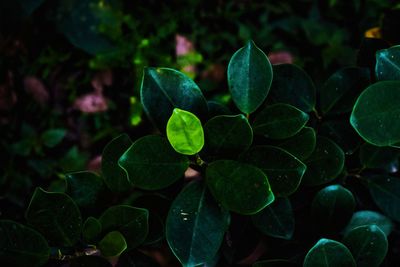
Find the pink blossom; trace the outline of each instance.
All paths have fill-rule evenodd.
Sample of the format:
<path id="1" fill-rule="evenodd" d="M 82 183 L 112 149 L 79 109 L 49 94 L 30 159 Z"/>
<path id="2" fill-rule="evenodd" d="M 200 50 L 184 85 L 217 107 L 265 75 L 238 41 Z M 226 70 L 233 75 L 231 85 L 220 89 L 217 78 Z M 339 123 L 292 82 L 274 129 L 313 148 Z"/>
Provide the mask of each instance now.
<path id="1" fill-rule="evenodd" d="M 101 168 L 102 156 L 100 155 L 98 155 L 89 161 L 87 168 L 88 170 L 99 174 L 100 172 L 101 174 Z"/>
<path id="2" fill-rule="evenodd" d="M 49 94 L 43 83 L 37 78 L 33 76 L 28 76 L 24 78 L 24 86 L 27 93 L 31 95 L 36 102 L 43 106 L 48 102 L 49 98 Z"/>
<path id="3" fill-rule="evenodd" d="M 294 60 L 294 59 L 291 53 L 286 51 L 278 51 L 276 52 L 272 52 L 268 54 L 268 57 L 271 63 L 271 64 L 275 65 L 280 64 L 292 64 Z"/>
<path id="4" fill-rule="evenodd" d="M 194 46 L 192 42 L 184 36 L 178 34 L 175 36 L 176 46 L 176 54 L 177 56 L 181 56 L 189 54 L 189 53 L 194 51 Z"/>
<path id="5" fill-rule="evenodd" d="M 95 92 L 87 94 L 86 94 L 80 97 L 75 100 L 74 107 L 78 109 L 84 113 L 94 113 L 103 112 L 107 110 L 108 109 L 108 105 L 107 101 L 103 95 L 99 93 Z"/>

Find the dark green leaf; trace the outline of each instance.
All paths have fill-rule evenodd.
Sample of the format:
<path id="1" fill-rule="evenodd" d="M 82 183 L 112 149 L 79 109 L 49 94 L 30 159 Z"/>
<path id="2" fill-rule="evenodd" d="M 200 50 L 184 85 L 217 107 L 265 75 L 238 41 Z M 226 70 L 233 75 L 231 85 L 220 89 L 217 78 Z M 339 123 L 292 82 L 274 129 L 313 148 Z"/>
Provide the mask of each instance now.
<path id="1" fill-rule="evenodd" d="M 370 192 L 373 199 L 377 205 L 383 212 L 387 216 L 396 221 L 400 222 L 400 178 L 383 175 L 371 177 L 368 181 L 368 187 Z"/>
<path id="2" fill-rule="evenodd" d="M 266 235 L 278 238 L 281 238 L 289 240 L 292 238 L 294 232 L 295 224 L 294 216 L 291 204 L 289 198 L 276 198 L 274 202 L 256 214 L 252 215 L 252 219 L 254 224 L 260 231 Z"/>
<path id="3" fill-rule="evenodd" d="M 388 242 L 386 236 L 382 230 L 378 226 L 374 225 L 366 225 L 357 227 L 347 233 L 344 237 L 343 242 L 348 248 L 351 252 L 355 260 L 358 267 L 379 267 L 383 261 L 387 253 L 388 249 Z"/>
<path id="4" fill-rule="evenodd" d="M 88 217 L 84 223 L 83 225 L 82 232 L 83 238 L 86 242 L 91 243 L 97 241 L 98 237 L 101 233 L 102 231 L 102 227 L 100 221 L 93 217 Z"/>
<path id="5" fill-rule="evenodd" d="M 304 160 L 310 156 L 314 150 L 316 145 L 316 134 L 313 128 L 308 127 L 304 127 L 301 131 L 294 136 L 285 140 L 274 141 L 273 144 L 283 149 L 294 156 L 301 160 Z"/>
<path id="6" fill-rule="evenodd" d="M 231 111 L 226 106 L 221 103 L 217 102 L 219 101 L 214 101 L 210 100 L 212 101 L 207 101 L 208 108 L 209 112 L 209 117 L 213 118 L 211 117 L 222 115 L 227 115 L 231 114 Z"/>
<path id="7" fill-rule="evenodd" d="M 47 192 L 40 188 L 36 188 L 33 195 L 26 213 L 26 218 L 29 224 L 42 233 L 51 244 L 51 245 L 64 246 L 73 246 L 79 239 L 81 231 L 82 220 L 79 208 L 69 196 L 63 193 L 59 193 Z"/>
<path id="8" fill-rule="evenodd" d="M 261 169 L 267 176 L 273 192 L 277 196 L 288 196 L 296 191 L 300 184 L 307 167 L 299 160 L 290 154 L 278 147 L 270 146 L 256 146 L 251 148 L 242 155 L 241 158 L 244 162 L 254 165 Z"/>
<path id="9" fill-rule="evenodd" d="M 65 136 L 66 134 L 66 130 L 64 129 L 50 129 L 46 131 L 41 135 L 41 139 L 44 145 L 50 148 L 54 147 L 60 143 Z"/>
<path id="10" fill-rule="evenodd" d="M 212 194 L 221 205 L 227 209 L 242 214 L 254 214 L 261 210 L 274 201 L 274 195 L 271 190 L 267 177 L 262 171 L 254 166 L 230 160 L 221 160 L 211 163 L 206 170 L 206 182 Z"/>
<path id="11" fill-rule="evenodd" d="M 359 226 L 370 225 L 376 225 L 388 236 L 391 232 L 393 228 L 393 224 L 390 219 L 383 215 L 377 212 L 373 211 L 365 210 L 361 210 L 363 211 L 358 211 L 354 213 L 350 221 L 343 232 L 346 234 L 350 232 L 353 229 Z"/>
<path id="12" fill-rule="evenodd" d="M 207 104 L 201 91 L 197 85 L 190 78 L 178 71 L 166 68 L 146 68 L 145 67 L 140 91 L 142 103 L 145 111 L 152 121 L 153 121 L 160 131 L 164 131 L 168 120 L 173 111 L 174 108 L 179 108 L 183 110 L 189 111 L 201 117 L 207 114 L 208 110 Z"/>
<path id="13" fill-rule="evenodd" d="M 44 237 L 36 231 L 19 223 L 7 220 L 0 220 L 0 254 L 1 264 L 5 266 L 19 266 L 23 267 L 28 266 L 41 266 L 48 261 L 50 253 L 50 249 Z"/>
<path id="14" fill-rule="evenodd" d="M 211 155 L 215 157 L 219 157 L 223 156 L 234 157 L 250 147 L 253 139 L 253 132 L 246 118 L 242 115 L 220 115 L 222 116 L 217 116 L 208 121 L 204 126 L 205 140 L 205 146 L 203 151 L 206 156 Z"/>
<path id="15" fill-rule="evenodd" d="M 356 67 L 346 67 L 334 73 L 326 82 L 320 90 L 320 104 L 322 113 L 340 114 L 350 112 L 360 92 L 370 84 L 370 75 L 368 69 Z"/>
<path id="16" fill-rule="evenodd" d="M 305 185 L 312 186 L 324 184 L 329 182 L 335 179 L 341 172 L 343 168 L 344 164 L 344 154 L 340 147 L 337 146 L 334 142 L 327 138 L 323 137 L 317 137 L 316 148 L 312 154 L 305 162 L 307 169 L 304 175 L 303 181 Z"/>
<path id="17" fill-rule="evenodd" d="M 347 189 L 340 185 L 330 185 L 320 190 L 315 196 L 312 203 L 311 208 L 311 213 L 315 221 L 316 226 L 320 229 L 325 230 L 339 230 L 343 228 L 347 223 L 351 217 L 354 211 L 356 205 L 354 197 L 352 193 Z"/>
<path id="18" fill-rule="evenodd" d="M 339 242 L 332 240 L 323 238 L 318 241 L 310 250 L 307 254 L 302 267 L 356 267 L 354 259 L 351 253 L 346 246 Z"/>
<path id="19" fill-rule="evenodd" d="M 399 168 L 399 164 L 400 150 L 395 148 L 389 147 L 378 147 L 370 144 L 366 143 L 360 147 L 360 161 L 364 168 L 374 168 L 383 169 L 389 172 L 396 172 Z"/>
<path id="20" fill-rule="evenodd" d="M 279 65 L 274 65 L 273 67 L 274 77 L 273 82 L 271 87 L 271 91 L 270 95 L 273 102 L 278 103 L 286 103 L 296 107 L 304 112 L 308 112 L 312 111 L 315 107 L 316 97 L 316 92 L 315 87 L 311 79 L 302 69 L 295 65 L 291 64 L 281 64 Z"/>
<path id="21" fill-rule="evenodd" d="M 384 81 L 373 84 L 363 91 L 357 100 L 352 112 L 350 119 L 350 123 L 364 140 L 376 146 L 390 146 L 400 142 L 400 110 L 399 106 L 400 100 L 400 81 Z"/>
<path id="22" fill-rule="evenodd" d="M 104 179 L 105 184 L 113 191 L 125 191 L 130 189 L 131 187 L 127 173 L 118 165 L 118 160 L 123 154 L 132 144 L 132 142 L 128 135 L 122 134 L 111 141 L 106 145 L 103 151 L 102 156 L 102 175 Z"/>
<path id="23" fill-rule="evenodd" d="M 204 144 L 204 134 L 201 122 L 195 115 L 190 112 L 176 108 L 175 108 L 167 124 L 167 128 L 166 130 L 168 139 L 173 148 L 179 153 L 187 155 L 193 155 L 199 152 L 202 148 Z"/>
<path id="24" fill-rule="evenodd" d="M 67 186 L 67 191 L 68 193 L 78 206 L 85 207 L 92 207 L 95 205 L 103 185 L 103 179 L 96 174 L 92 172 L 86 171 L 72 173 L 66 174 Z"/>
<path id="25" fill-rule="evenodd" d="M 187 157 L 176 152 L 171 146 L 166 139 L 160 136 L 153 135 L 140 138 L 122 155 L 119 161 L 120 166 L 128 173 L 130 181 L 139 188 L 149 190 L 156 190 L 167 187 L 183 177 L 184 173 L 190 164 Z"/>
<path id="26" fill-rule="evenodd" d="M 104 211 L 99 220 L 102 226 L 103 232 L 107 232 L 115 230 L 123 234 L 128 246 L 129 250 L 134 248 L 144 242 L 148 233 L 148 211 L 145 209 L 137 208 L 125 205 L 119 205 L 111 207 Z"/>
<path id="27" fill-rule="evenodd" d="M 70 267 L 112 267 L 112 266 L 109 262 L 109 261 L 102 257 L 98 256 L 82 256 L 72 259 L 70 262 Z"/>
<path id="28" fill-rule="evenodd" d="M 234 102 L 240 111 L 246 114 L 249 114 L 253 112 L 263 103 L 267 96 L 271 85 L 273 73 L 271 65 L 267 57 L 262 50 L 261 50 L 255 45 L 253 41 L 249 41 L 247 45 L 237 51 L 232 57 L 228 66 L 228 82 L 230 91 Z"/>
<path id="29" fill-rule="evenodd" d="M 387 49 L 377 51 L 376 56 L 376 61 L 375 72 L 377 80 L 400 80 L 400 46 L 394 46 Z"/>
<path id="30" fill-rule="evenodd" d="M 204 263 L 212 259 L 218 251 L 229 224 L 229 213 L 221 208 L 215 201 L 202 182 L 195 181 L 187 185 L 181 192 L 174 201 L 171 207 L 167 218 L 166 227 L 166 237 L 170 247 L 183 266 L 196 266 Z"/>
<path id="31" fill-rule="evenodd" d="M 254 132 L 258 134 L 263 135 L 268 138 L 275 139 L 283 139 L 291 137 L 298 133 L 304 127 L 310 117 L 305 113 L 293 106 L 286 104 L 279 103 L 267 107 L 262 110 L 256 117 L 254 121 L 253 126 Z"/>
<path id="32" fill-rule="evenodd" d="M 127 249 L 127 244 L 124 237 L 120 232 L 116 231 L 112 231 L 107 234 L 99 243 L 99 248 L 101 252 L 102 256 L 107 257 L 105 258 L 117 257 L 124 251 Z"/>

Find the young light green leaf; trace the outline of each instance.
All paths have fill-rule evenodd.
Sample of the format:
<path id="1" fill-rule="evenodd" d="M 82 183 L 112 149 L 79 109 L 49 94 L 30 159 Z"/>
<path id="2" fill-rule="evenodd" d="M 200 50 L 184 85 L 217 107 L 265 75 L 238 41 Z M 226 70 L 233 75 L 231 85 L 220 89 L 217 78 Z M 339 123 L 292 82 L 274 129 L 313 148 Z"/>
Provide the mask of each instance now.
<path id="1" fill-rule="evenodd" d="M 293 106 L 286 104 L 279 103 L 267 107 L 260 112 L 256 117 L 253 124 L 253 128 L 254 132 L 258 134 L 263 135 L 268 138 L 275 139 L 283 139 L 291 137 L 298 133 L 304 127 L 307 122 L 309 118 L 308 114 L 307 114 Z"/>
<path id="2" fill-rule="evenodd" d="M 141 102 L 146 113 L 157 127 L 162 131 L 165 129 L 169 118 L 172 113 L 174 108 L 178 108 L 189 111 L 200 116 L 201 117 L 207 115 L 208 111 L 207 103 L 200 89 L 195 83 L 194 81 L 181 72 L 167 68 L 146 68 L 145 67 L 140 91 L 141 97 Z"/>
<path id="3" fill-rule="evenodd" d="M 400 46 L 396 45 L 387 49 L 380 50 L 376 52 L 376 59 L 375 72 L 377 80 L 381 81 L 384 80 L 400 80 Z"/>
<path id="4" fill-rule="evenodd" d="M 184 173 L 189 165 L 189 161 L 187 157 L 176 152 L 171 146 L 166 139 L 160 136 L 150 135 L 141 138 L 134 142 L 130 148 L 123 154 L 119 160 L 119 164 L 127 173 L 131 182 L 139 188 L 149 190 L 158 190 L 167 187 L 183 177 Z"/>
<path id="5" fill-rule="evenodd" d="M 253 112 L 263 103 L 267 96 L 271 85 L 273 75 L 272 68 L 267 56 L 255 45 L 253 41 L 249 41 L 247 45 L 237 51 L 232 57 L 228 66 L 228 82 L 230 91 L 234 102 L 240 111 L 246 114 L 249 114 Z"/>
<path id="6" fill-rule="evenodd" d="M 166 227 L 166 239 L 171 249 L 183 266 L 195 266 L 203 264 L 212 259 L 218 251 L 229 224 L 229 212 L 221 208 L 215 201 L 204 185 L 198 181 L 194 181 L 186 186 L 179 194 L 172 204 L 167 218 Z"/>
<path id="7" fill-rule="evenodd" d="M 67 187 L 67 191 L 68 193 L 78 206 L 83 207 L 92 207 L 95 205 L 103 185 L 103 180 L 96 174 L 92 172 L 87 171 L 78 172 L 70 173 L 66 175 Z"/>
<path id="8" fill-rule="evenodd" d="M 261 169 L 267 176 L 273 192 L 277 196 L 288 196 L 294 193 L 300 185 L 302 178 L 306 170 L 306 165 L 299 160 L 298 159 L 282 149 L 278 147 L 270 146 L 254 146 L 244 153 L 240 158 L 244 162 L 251 164 Z"/>
<path id="9" fill-rule="evenodd" d="M 202 148 L 204 144 L 204 134 L 201 122 L 193 113 L 183 110 L 175 108 L 169 120 L 168 121 L 166 130 L 168 139 L 173 148 L 179 153 L 186 155 L 193 155 L 199 152 Z"/>
<path id="10" fill-rule="evenodd" d="M 378 226 L 374 225 L 364 225 L 353 229 L 346 234 L 343 239 L 343 243 L 345 244 L 352 254 L 358 267 L 379 267 L 385 258 L 388 250 L 388 242 L 385 234 Z"/>
<path id="11" fill-rule="evenodd" d="M 390 146 L 400 142 L 400 110 L 399 106 L 400 100 L 400 81 L 384 81 L 373 84 L 363 91 L 355 103 L 350 119 L 350 123 L 362 138 L 366 141 L 377 146 Z"/>
<path id="12" fill-rule="evenodd" d="M 48 241 L 53 245 L 60 246 L 73 246 L 79 240 L 81 231 L 82 220 L 80 210 L 71 198 L 67 195 L 63 193 L 59 193 L 47 192 L 38 187 L 34 192 L 28 208 L 26 212 L 26 218 L 29 224 L 45 236 Z"/>
<path id="13" fill-rule="evenodd" d="M 221 205 L 227 209 L 242 214 L 252 214 L 256 213 L 264 208 L 274 201 L 274 195 L 271 190 L 267 177 L 261 170 L 251 165 L 229 160 L 220 160 L 211 163 L 206 170 L 206 182 L 212 194 Z"/>
<path id="14" fill-rule="evenodd" d="M 345 235 L 351 231 L 353 229 L 360 226 L 369 225 L 376 225 L 388 236 L 391 232 L 393 228 L 393 224 L 391 220 L 385 216 L 377 212 L 368 210 L 362 210 L 354 213 L 350 221 L 346 227 L 343 232 Z"/>
<path id="15" fill-rule="evenodd" d="M 345 267 L 356 267 L 356 264 L 352 255 L 348 248 L 341 243 L 333 240 L 323 238 L 318 241 L 308 252 L 303 263 L 303 267 L 332 267 L 336 266 Z"/>
<path id="16" fill-rule="evenodd" d="M 120 232 L 116 231 L 111 231 L 113 232 L 110 232 L 100 241 L 98 245 L 102 255 L 103 256 L 107 258 L 117 257 L 122 254 L 122 252 L 126 250 L 127 248 L 127 244 L 124 237 Z"/>
<path id="17" fill-rule="evenodd" d="M 278 238 L 289 240 L 292 238 L 294 232 L 295 224 L 294 216 L 291 204 L 289 198 L 281 198 L 277 197 L 275 201 L 259 212 L 251 216 L 254 224 L 260 231 L 266 235 Z"/>
<path id="18" fill-rule="evenodd" d="M 48 261 L 50 253 L 50 248 L 44 237 L 38 232 L 31 228 L 10 220 L 0 220 L 0 254 L 1 264 L 5 266 L 14 266 L 18 267 L 33 266 L 41 266 Z"/>

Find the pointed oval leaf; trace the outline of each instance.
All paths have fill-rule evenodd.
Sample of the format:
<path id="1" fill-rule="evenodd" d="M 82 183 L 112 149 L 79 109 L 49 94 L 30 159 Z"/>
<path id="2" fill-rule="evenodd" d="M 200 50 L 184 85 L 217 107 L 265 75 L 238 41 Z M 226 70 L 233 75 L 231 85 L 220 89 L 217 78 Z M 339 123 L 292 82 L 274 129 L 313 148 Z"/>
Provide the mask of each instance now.
<path id="1" fill-rule="evenodd" d="M 320 190 L 315 196 L 312 202 L 311 209 L 311 213 L 314 219 L 316 224 L 319 229 L 331 231 L 338 230 L 342 229 L 347 223 L 351 217 L 354 211 L 356 205 L 354 197 L 352 193 L 347 189 L 340 185 L 330 185 Z"/>
<path id="2" fill-rule="evenodd" d="M 43 236 L 35 230 L 13 221 L 7 220 L 0 220 L 0 254 L 1 264 L 5 266 L 41 266 L 48 261 L 50 253 L 50 248 L 47 242 Z"/>
<path id="3" fill-rule="evenodd" d="M 377 205 L 383 212 L 386 215 L 395 221 L 400 222 L 400 178 L 396 177 L 392 177 L 387 175 L 382 175 L 371 177 L 368 181 L 368 187 L 370 192 L 373 199 Z"/>
<path id="4" fill-rule="evenodd" d="M 370 83 L 370 74 L 367 68 L 351 67 L 346 67 L 334 73 L 324 84 L 320 91 L 320 103 L 322 114 L 341 114 L 351 111 L 358 96 Z"/>
<path id="5" fill-rule="evenodd" d="M 66 175 L 67 187 L 67 191 L 68 193 L 78 206 L 83 207 L 92 207 L 95 205 L 103 185 L 103 180 L 96 174 L 92 172 L 87 171 L 78 172 L 70 173 Z"/>
<path id="6" fill-rule="evenodd" d="M 221 160 L 211 163 L 206 170 L 206 182 L 212 194 L 219 203 L 228 210 L 243 214 L 254 214 L 261 210 L 274 201 L 274 195 L 271 190 L 267 177 L 261 170 L 251 165 L 231 160 Z"/>
<path id="7" fill-rule="evenodd" d="M 217 253 L 229 224 L 229 212 L 221 208 L 215 201 L 204 185 L 200 181 L 196 181 L 189 184 L 181 191 L 172 204 L 166 222 L 166 239 L 171 249 L 183 266 L 195 266 L 203 264 L 212 259 Z"/>
<path id="8" fill-rule="evenodd" d="M 374 168 L 383 169 L 391 173 L 395 172 L 399 169 L 399 165 L 400 149 L 391 147 L 379 147 L 366 143 L 360 147 L 360 162 L 364 168 Z"/>
<path id="9" fill-rule="evenodd" d="M 252 215 L 252 220 L 254 224 L 260 231 L 266 235 L 278 238 L 289 240 L 292 238 L 294 232 L 295 224 L 294 216 L 291 204 L 289 198 L 283 198 L 277 197 L 275 201 L 265 208 L 256 214 Z"/>
<path id="10" fill-rule="evenodd" d="M 167 124 L 166 130 L 168 139 L 173 148 L 179 153 L 186 155 L 193 155 L 199 152 L 202 148 L 204 144 L 204 134 L 202 126 L 200 121 L 195 115 L 190 112 L 176 108 L 175 108 Z"/>
<path id="11" fill-rule="evenodd" d="M 379 267 L 383 261 L 386 256 L 388 249 L 388 242 L 385 234 L 378 226 L 374 225 L 364 225 L 353 229 L 344 236 L 343 241 L 352 254 L 358 267 Z"/>
<path id="12" fill-rule="evenodd" d="M 345 234 L 349 233 L 351 230 L 357 227 L 367 225 L 376 225 L 388 236 L 391 232 L 393 228 L 393 224 L 391 220 L 385 216 L 377 212 L 368 210 L 361 210 L 363 211 L 358 211 L 354 213 L 350 221 L 343 232 Z"/>
<path id="13" fill-rule="evenodd" d="M 29 224 L 33 226 L 37 230 L 44 235 L 51 245 L 62 246 L 73 246 L 79 240 L 81 231 L 82 221 L 80 210 L 74 202 L 68 195 L 61 193 L 47 192 L 38 187 L 34 192 L 28 208 L 26 212 L 26 218 Z"/>
<path id="14" fill-rule="evenodd" d="M 335 179 L 342 172 L 344 165 L 344 153 L 341 148 L 337 146 L 334 142 L 327 138 L 323 137 L 317 137 L 316 147 L 314 151 L 310 157 L 304 161 L 307 166 L 307 169 L 305 173 L 303 178 L 304 184 L 310 186 L 314 186 L 324 184 L 329 182 Z"/>
<path id="15" fill-rule="evenodd" d="M 88 217 L 84 223 L 82 229 L 82 235 L 85 241 L 89 243 L 93 243 L 96 241 L 97 241 L 98 236 L 100 235 L 102 231 L 102 227 L 100 221 L 93 217 Z"/>
<path id="16" fill-rule="evenodd" d="M 103 232 L 107 232 L 115 230 L 120 232 L 124 237 L 127 243 L 128 249 L 131 250 L 139 245 L 144 242 L 148 233 L 148 211 L 145 209 L 137 208 L 126 205 L 120 205 L 116 206 L 113 206 L 104 211 L 99 220 L 102 226 Z"/>
<path id="17" fill-rule="evenodd" d="M 253 124 L 253 128 L 254 132 L 258 134 L 263 135 L 268 138 L 275 139 L 283 139 L 291 137 L 298 133 L 304 127 L 307 122 L 309 118 L 308 114 L 307 114 L 293 106 L 286 104 L 280 103 L 265 107 L 256 117 Z"/>
<path id="18" fill-rule="evenodd" d="M 142 80 L 141 90 L 140 88 L 141 99 L 144 109 L 147 114 L 159 130 L 163 131 L 167 124 L 169 118 L 172 113 L 174 108 L 178 108 L 189 111 L 201 117 L 207 115 L 208 111 L 207 103 L 200 89 L 194 81 L 181 72 L 167 68 L 145 68 Z"/>
<path id="19" fill-rule="evenodd" d="M 98 245 L 101 252 L 102 256 L 107 257 L 105 258 L 117 257 L 123 253 L 127 248 L 127 244 L 124 237 L 120 232 L 116 231 L 111 231 L 113 232 L 110 232 L 100 241 Z"/>
<path id="20" fill-rule="evenodd" d="M 355 103 L 350 119 L 350 123 L 362 138 L 369 143 L 378 146 L 390 146 L 400 142 L 400 110 L 399 106 L 400 100 L 400 81 L 384 81 L 373 84 L 363 91 Z"/>
<path id="21" fill-rule="evenodd" d="M 298 159 L 282 149 L 274 146 L 256 146 L 251 148 L 242 155 L 241 155 L 240 159 L 245 162 L 260 168 L 267 176 L 273 192 L 277 196 L 287 196 L 292 194 L 296 191 L 300 184 L 307 167 Z"/>
<path id="22" fill-rule="evenodd" d="M 234 102 L 240 111 L 246 114 L 249 114 L 253 112 L 263 103 L 267 96 L 271 85 L 273 73 L 272 72 L 272 68 L 267 56 L 255 45 L 253 41 L 249 41 L 247 45 L 237 51 L 232 57 L 228 66 L 228 82 L 230 91 Z"/>
<path id="23" fill-rule="evenodd" d="M 271 88 L 270 98 L 272 102 L 277 103 L 286 103 L 296 107 L 304 112 L 308 112 L 312 111 L 315 107 L 316 97 L 316 90 L 314 85 L 311 79 L 302 69 L 297 66 L 293 64 L 282 64 L 278 65 L 274 65 L 273 68 L 274 73 L 274 77 Z"/>
<path id="24" fill-rule="evenodd" d="M 204 125 L 205 143 L 203 153 L 207 156 L 211 155 L 211 157 L 221 157 L 223 156 L 232 157 L 232 155 L 237 155 L 249 148 L 253 139 L 253 133 L 252 129 L 244 115 L 220 115 L 222 116 L 217 116 L 211 119 Z"/>
<path id="25" fill-rule="evenodd" d="M 384 80 L 400 80 L 400 46 L 394 46 L 387 49 L 380 50 L 376 52 L 376 59 L 375 72 L 377 80 L 381 81 Z"/>
<path id="26" fill-rule="evenodd" d="M 118 164 L 119 159 L 124 153 L 132 144 L 131 140 L 127 134 L 122 134 L 109 142 L 105 147 L 102 154 L 102 175 L 105 183 L 111 191 L 117 192 L 129 190 L 132 186 L 130 182 L 127 174 Z"/>
<path id="27" fill-rule="evenodd" d="M 303 266 L 306 267 L 332 267 L 336 266 L 345 267 L 356 267 L 354 259 L 351 253 L 346 246 L 339 242 L 332 240 L 323 238 L 318 241 L 310 250 L 307 254 L 304 261 Z"/>
<path id="28" fill-rule="evenodd" d="M 187 157 L 176 152 L 171 146 L 166 139 L 160 136 L 150 135 L 141 138 L 134 142 L 130 148 L 122 155 L 119 161 L 119 164 L 127 173 L 131 182 L 139 188 L 149 190 L 158 190 L 166 187 L 172 184 L 182 177 L 189 165 L 189 161 Z"/>

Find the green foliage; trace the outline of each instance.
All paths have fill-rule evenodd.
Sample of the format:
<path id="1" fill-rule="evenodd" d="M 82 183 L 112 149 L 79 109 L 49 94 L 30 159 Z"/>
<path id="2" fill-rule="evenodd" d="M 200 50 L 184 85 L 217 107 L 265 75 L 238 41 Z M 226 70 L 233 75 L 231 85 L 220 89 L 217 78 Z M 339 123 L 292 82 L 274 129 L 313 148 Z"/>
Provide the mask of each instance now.
<path id="1" fill-rule="evenodd" d="M 376 64 L 375 71 L 377 80 L 383 81 L 386 80 L 400 80 L 400 46 L 393 46 L 393 47 L 386 49 L 381 50 L 376 53 Z"/>
<path id="2" fill-rule="evenodd" d="M 362 211 L 358 211 L 354 213 L 351 219 L 348 224 L 344 230 L 344 234 L 346 234 L 352 230 L 360 226 L 376 225 L 377 226 L 388 236 L 391 232 L 393 228 L 393 224 L 390 219 L 383 215 L 377 212 L 368 210 L 364 210 Z"/>
<path id="3" fill-rule="evenodd" d="M 127 249 L 127 244 L 124 237 L 120 232 L 116 231 L 112 231 L 107 234 L 99 243 L 99 248 L 103 256 L 109 258 L 114 257 L 118 257 L 121 253 Z"/>

